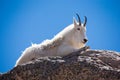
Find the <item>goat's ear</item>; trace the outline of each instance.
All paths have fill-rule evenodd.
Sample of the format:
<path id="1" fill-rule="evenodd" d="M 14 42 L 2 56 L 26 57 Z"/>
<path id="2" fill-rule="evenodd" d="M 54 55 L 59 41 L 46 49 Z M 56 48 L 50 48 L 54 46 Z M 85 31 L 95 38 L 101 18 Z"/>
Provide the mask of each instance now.
<path id="1" fill-rule="evenodd" d="M 73 16 L 73 23 L 75 27 L 77 24 L 77 22 L 75 18 Z"/>

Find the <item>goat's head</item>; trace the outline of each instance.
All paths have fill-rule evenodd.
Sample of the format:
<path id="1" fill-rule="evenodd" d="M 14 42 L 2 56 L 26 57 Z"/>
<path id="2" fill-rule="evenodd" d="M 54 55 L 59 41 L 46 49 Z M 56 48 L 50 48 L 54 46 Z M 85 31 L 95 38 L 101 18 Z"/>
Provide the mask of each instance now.
<path id="1" fill-rule="evenodd" d="M 77 20 L 75 18 L 73 19 L 74 29 L 74 34 L 75 32 L 74 38 L 76 39 L 73 39 L 77 42 L 79 42 L 79 43 L 84 45 L 88 40 L 87 41 L 86 33 L 86 29 L 87 17 L 85 15 L 84 19 L 85 17 L 84 21 L 85 19 L 84 23 L 81 23 L 81 22 L 80 18 L 78 14 L 76 14 L 78 18 L 78 23 Z"/>

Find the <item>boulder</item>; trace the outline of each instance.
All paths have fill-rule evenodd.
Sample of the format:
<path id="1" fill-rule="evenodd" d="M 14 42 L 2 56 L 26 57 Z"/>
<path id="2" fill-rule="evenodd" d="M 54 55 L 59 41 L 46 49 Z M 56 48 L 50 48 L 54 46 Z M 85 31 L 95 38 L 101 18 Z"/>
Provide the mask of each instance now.
<path id="1" fill-rule="evenodd" d="M 27 64 L 19 65 L 15 67 L 11 70 L 10 71 L 0 75 L 0 80 L 120 80 L 120 53 L 114 51 L 104 50 L 92 50 L 88 48 L 90 47 L 84 47 L 78 51 L 70 53 L 70 54 L 63 57 L 58 56 L 54 57 L 41 57 L 38 59 L 28 62 Z"/>

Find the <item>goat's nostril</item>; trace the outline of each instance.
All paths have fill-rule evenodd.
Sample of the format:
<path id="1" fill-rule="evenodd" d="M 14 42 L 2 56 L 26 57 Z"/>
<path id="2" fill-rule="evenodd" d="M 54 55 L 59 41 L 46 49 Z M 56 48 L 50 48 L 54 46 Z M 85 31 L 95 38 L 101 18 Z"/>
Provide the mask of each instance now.
<path id="1" fill-rule="evenodd" d="M 88 40 L 86 39 L 84 39 L 85 44 Z"/>

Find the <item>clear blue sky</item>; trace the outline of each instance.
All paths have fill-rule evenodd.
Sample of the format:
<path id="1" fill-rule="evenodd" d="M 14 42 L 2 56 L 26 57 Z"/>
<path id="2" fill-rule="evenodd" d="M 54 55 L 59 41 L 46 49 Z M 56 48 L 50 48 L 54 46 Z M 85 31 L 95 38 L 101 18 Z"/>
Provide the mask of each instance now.
<path id="1" fill-rule="evenodd" d="M 79 13 L 80 16 L 82 21 L 84 20 L 84 16 L 87 16 L 88 20 L 87 25 L 87 36 L 89 41 L 88 41 L 87 45 L 88 45 L 93 49 L 97 49 L 112 50 L 120 52 L 120 0 L 58 0 L 8 0 L 0 0 L 0 72 L 6 72 L 11 69 L 12 69 L 15 64 L 16 61 L 25 49 L 31 45 L 31 42 L 36 43 L 40 43 L 44 40 L 46 39 L 50 39 L 56 34 L 64 28 L 73 22 L 73 16 L 77 17 L 76 16 L 75 13 Z"/>

